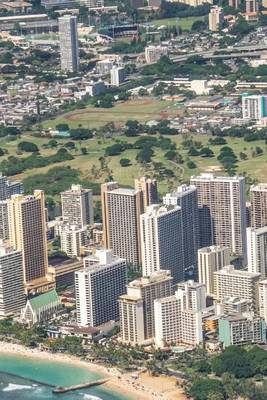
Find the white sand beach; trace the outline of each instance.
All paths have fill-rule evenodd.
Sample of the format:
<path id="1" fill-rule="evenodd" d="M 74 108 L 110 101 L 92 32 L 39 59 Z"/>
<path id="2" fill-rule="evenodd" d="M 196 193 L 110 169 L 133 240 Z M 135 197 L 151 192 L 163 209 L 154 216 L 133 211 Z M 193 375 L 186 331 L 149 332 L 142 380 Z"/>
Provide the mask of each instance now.
<path id="1" fill-rule="evenodd" d="M 110 368 L 94 363 L 81 360 L 76 357 L 70 355 L 55 353 L 51 353 L 37 349 L 30 349 L 18 344 L 4 342 L 0 342 L 0 353 L 19 355 L 23 355 L 23 357 L 28 357 L 61 362 L 70 364 L 86 368 L 92 372 L 96 372 L 110 379 L 108 382 L 104 384 L 104 387 L 119 392 L 119 393 L 134 399 L 138 398 L 140 400 L 160 400 L 186 400 L 188 399 L 180 387 L 176 386 L 176 379 L 174 378 L 164 376 L 152 377 L 145 373 L 138 374 L 138 377 L 130 373 L 121 374 L 116 368 Z"/>

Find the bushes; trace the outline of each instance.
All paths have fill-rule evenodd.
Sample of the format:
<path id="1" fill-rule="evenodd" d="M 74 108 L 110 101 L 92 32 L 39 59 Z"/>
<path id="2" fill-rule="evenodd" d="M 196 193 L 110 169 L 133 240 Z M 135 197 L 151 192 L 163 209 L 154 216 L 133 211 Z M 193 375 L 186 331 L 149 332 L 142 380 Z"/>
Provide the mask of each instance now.
<path id="1" fill-rule="evenodd" d="M 18 144 L 18 149 L 25 152 L 30 152 L 35 153 L 33 152 L 38 152 L 39 150 L 38 146 L 34 143 L 26 141 L 23 141 Z"/>

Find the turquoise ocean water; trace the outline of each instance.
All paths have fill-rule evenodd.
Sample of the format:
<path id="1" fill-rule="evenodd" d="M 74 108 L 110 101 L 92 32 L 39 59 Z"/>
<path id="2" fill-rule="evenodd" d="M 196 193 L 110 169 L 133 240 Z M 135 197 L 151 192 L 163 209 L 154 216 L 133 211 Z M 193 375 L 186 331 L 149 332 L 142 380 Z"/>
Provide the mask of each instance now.
<path id="1" fill-rule="evenodd" d="M 0 354 L 0 400 L 128 400 L 130 399 L 117 393 L 98 387 L 80 390 L 64 394 L 52 395 L 52 388 L 48 385 L 67 386 L 82 383 L 101 378 L 99 374 L 89 371 L 85 368 L 74 366 L 64 363 L 39 360 L 21 356 L 7 355 Z M 37 381 L 42 383 L 36 383 L 31 380 Z"/>

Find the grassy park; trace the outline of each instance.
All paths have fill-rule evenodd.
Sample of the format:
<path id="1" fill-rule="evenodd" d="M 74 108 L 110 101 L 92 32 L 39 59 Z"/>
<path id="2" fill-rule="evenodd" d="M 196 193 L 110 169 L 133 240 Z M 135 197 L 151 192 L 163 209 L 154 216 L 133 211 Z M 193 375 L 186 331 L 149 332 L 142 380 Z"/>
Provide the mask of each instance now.
<path id="1" fill-rule="evenodd" d="M 121 142 L 133 143 L 139 138 L 128 138 L 124 136 L 108 139 L 98 139 L 96 138 L 83 141 L 75 141 L 75 149 L 69 150 L 73 157 L 73 159 L 44 167 L 32 169 L 27 169 L 22 173 L 11 177 L 14 179 L 24 179 L 41 174 L 45 174 L 55 167 L 70 167 L 80 173 L 80 177 L 88 182 L 102 183 L 111 177 L 122 185 L 128 186 L 132 186 L 135 177 L 144 174 L 157 177 L 156 164 L 161 162 L 164 169 L 173 170 L 174 176 L 170 178 L 164 178 L 159 181 L 159 187 L 161 194 L 170 189 L 174 188 L 180 183 L 189 181 L 190 176 L 196 174 L 203 172 L 207 172 L 224 173 L 222 166 L 217 159 L 220 149 L 224 146 L 208 144 L 209 136 L 198 136 L 197 140 L 208 146 L 214 153 L 213 157 L 188 156 L 188 151 L 182 144 L 184 138 L 180 135 L 178 136 L 170 136 L 171 141 L 175 142 L 177 151 L 182 157 L 184 161 L 182 164 L 178 164 L 173 161 L 167 160 L 165 156 L 166 150 L 159 148 L 154 148 L 154 154 L 150 163 L 143 165 L 136 160 L 139 149 L 128 149 L 123 151 L 120 155 L 110 156 L 105 155 L 106 148 L 116 143 Z M 246 174 L 252 178 L 264 182 L 267 174 L 267 149 L 264 141 L 259 140 L 254 142 L 245 142 L 243 138 L 226 138 L 228 146 L 232 148 L 238 159 L 237 170 L 240 174 Z M 49 149 L 42 147 L 47 144 L 50 139 L 33 137 L 30 136 L 26 138 L 37 145 L 42 156 L 47 156 L 53 154 L 66 143 L 70 139 L 57 139 L 58 144 L 56 149 Z M 7 150 L 8 154 L 1 157 L 1 161 L 12 155 L 18 157 L 27 157 L 30 153 L 18 153 L 17 146 L 22 139 L 17 139 L 11 142 L 1 139 L 0 143 L 0 147 Z M 121 166 L 120 161 L 123 157 L 131 161 L 130 165 L 126 167 Z M 255 156 L 255 148 L 260 146 L 263 152 L 261 156 Z M 191 159 L 195 164 L 197 168 L 189 169 L 187 164 Z M 247 160 L 240 160 L 239 153 L 244 152 L 247 156 Z M 101 163 L 101 157 L 105 158 L 105 169 Z M 81 149 L 82 147 L 87 149 L 87 154 L 82 154 Z"/>

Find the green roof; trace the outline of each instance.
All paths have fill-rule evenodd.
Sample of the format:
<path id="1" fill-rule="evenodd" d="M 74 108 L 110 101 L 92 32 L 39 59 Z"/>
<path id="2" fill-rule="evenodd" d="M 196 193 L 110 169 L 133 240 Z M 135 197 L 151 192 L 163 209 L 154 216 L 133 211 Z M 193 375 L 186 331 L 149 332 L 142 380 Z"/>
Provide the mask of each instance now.
<path id="1" fill-rule="evenodd" d="M 37 296 L 30 299 L 29 300 L 31 306 L 34 311 L 42 309 L 47 307 L 52 304 L 57 304 L 61 301 L 60 300 L 55 289 L 52 290 Z"/>

